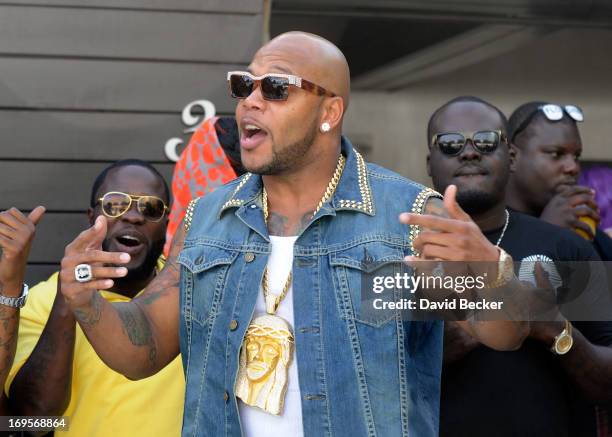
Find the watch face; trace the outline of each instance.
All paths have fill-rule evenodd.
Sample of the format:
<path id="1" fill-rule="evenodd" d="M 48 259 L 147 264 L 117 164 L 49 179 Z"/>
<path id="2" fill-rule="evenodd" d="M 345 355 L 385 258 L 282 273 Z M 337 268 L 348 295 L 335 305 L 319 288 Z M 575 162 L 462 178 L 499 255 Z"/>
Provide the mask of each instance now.
<path id="1" fill-rule="evenodd" d="M 573 344 L 573 339 L 569 334 L 565 333 L 564 334 L 560 336 L 557 340 L 555 344 L 555 349 L 558 354 L 564 354 L 568 352 L 571 348 Z"/>

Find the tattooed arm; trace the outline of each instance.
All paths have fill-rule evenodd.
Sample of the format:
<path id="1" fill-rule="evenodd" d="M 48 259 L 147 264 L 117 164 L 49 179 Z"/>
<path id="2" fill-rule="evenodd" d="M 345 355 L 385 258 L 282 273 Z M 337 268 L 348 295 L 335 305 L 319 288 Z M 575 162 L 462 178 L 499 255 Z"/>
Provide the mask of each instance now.
<path id="1" fill-rule="evenodd" d="M 0 383 L 2 383 L 2 389 L 12 366 L 16 348 L 19 319 L 19 309 L 6 307 L 0 305 Z M 6 401 L 0 404 L 0 415 L 6 415 L 8 414 Z M 0 293 L 11 296 L 3 290 L 0 285 Z"/>
<path id="2" fill-rule="evenodd" d="M 14 207 L 0 213 L 0 294 L 9 297 L 18 297 L 22 292 L 26 266 L 29 253 L 35 232 L 35 227 L 46 210 L 40 206 L 32 211 L 27 217 Z M 19 318 L 19 309 L 0 305 L 0 382 L 4 388 L 4 383 L 12 365 L 16 347 Z"/>
<path id="3" fill-rule="evenodd" d="M 23 365 L 16 375 L 10 387 L 9 395 L 12 414 L 20 415 L 45 416 L 59 416 L 64 412 L 70 401 L 76 321 L 59 290 L 60 284 L 58 280 L 58 290 L 48 320 L 36 345 Z"/>
<path id="4" fill-rule="evenodd" d="M 115 267 L 102 267 L 103 263 L 117 265 L 129 262 L 129 257 L 123 258 L 125 254 L 104 252 L 98 249 L 106 233 L 106 219 L 99 216 L 93 227 L 81 233 L 77 239 L 67 247 L 61 270 L 62 292 L 82 329 L 99 356 L 109 367 L 131 379 L 141 379 L 155 374 L 176 357 L 179 352 L 178 326 L 179 322 L 179 270 L 177 258 L 184 241 L 184 226 L 180 226 L 175 235 L 168 260 L 161 272 L 155 277 L 140 296 L 129 302 L 111 304 L 102 298 L 96 289 L 112 288 L 112 279 L 126 275 Z M 81 284 L 74 279 L 74 266 L 83 263 L 92 264 L 94 280 Z"/>

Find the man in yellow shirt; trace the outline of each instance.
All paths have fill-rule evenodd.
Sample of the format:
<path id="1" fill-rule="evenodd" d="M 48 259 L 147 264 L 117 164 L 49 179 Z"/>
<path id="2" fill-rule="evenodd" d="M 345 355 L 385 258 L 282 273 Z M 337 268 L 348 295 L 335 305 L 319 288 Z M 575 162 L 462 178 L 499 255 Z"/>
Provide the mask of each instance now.
<path id="1" fill-rule="evenodd" d="M 17 350 L 13 366 L 7 379 L 5 390 L 9 398 L 9 404 L 14 414 L 44 416 L 69 416 L 69 429 L 55 432 L 59 435 L 78 436 L 180 436 L 185 386 L 181 362 L 179 356 L 165 369 L 152 377 L 137 381 L 131 381 L 107 367 L 90 345 L 58 289 L 58 274 L 54 273 L 50 278 L 31 289 L 28 301 L 21 313 Z M 100 285 L 102 296 L 110 302 L 128 302 L 140 293 L 155 276 L 162 265 L 159 259 L 164 244 L 169 196 L 168 188 L 162 176 L 150 164 L 137 160 L 124 160 L 111 165 L 100 174 L 94 183 L 88 215 L 92 224 L 101 213 L 108 218 L 108 231 L 101 244 L 105 251 L 130 253 L 131 261 L 122 267 L 108 265 L 78 266 L 76 274 L 86 280 L 88 276 L 100 272 L 127 268 L 127 275 L 123 278 Z"/>

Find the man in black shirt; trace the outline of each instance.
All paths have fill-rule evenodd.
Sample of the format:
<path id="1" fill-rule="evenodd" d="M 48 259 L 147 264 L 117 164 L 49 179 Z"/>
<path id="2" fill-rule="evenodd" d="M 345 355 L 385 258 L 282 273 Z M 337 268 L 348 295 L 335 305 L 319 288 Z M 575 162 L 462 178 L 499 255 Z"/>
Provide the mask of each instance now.
<path id="1" fill-rule="evenodd" d="M 530 337 L 518 351 L 500 353 L 481 345 L 463 334 L 452 321 L 445 323 L 445 359 L 442 382 L 440 436 L 560 436 L 595 435 L 593 408 L 582 399 L 599 400 L 612 395 L 612 322 L 573 322 L 573 345 L 567 354 L 557 355 L 550 350 L 556 339 L 564 330 L 565 321 L 555 322 L 533 322 Z M 562 261 L 599 260 L 590 244 L 573 233 L 506 208 L 505 203 L 505 187 L 509 177 L 512 155 L 507 140 L 507 119 L 497 108 L 475 97 L 460 97 L 449 102 L 433 113 L 428 126 L 429 152 L 427 159 L 427 167 L 436 190 L 443 191 L 450 183 L 458 186 L 457 201 L 479 226 L 488 239 L 508 252 L 515 261 L 538 258 Z"/>
<path id="2" fill-rule="evenodd" d="M 589 187 L 577 185 L 580 168 L 579 158 L 583 148 L 577 122 L 583 120 L 582 110 L 573 105 L 561 106 L 545 102 L 533 101 L 519 106 L 510 117 L 509 126 L 509 141 L 513 145 L 516 155 L 513 171 L 510 176 L 507 188 L 507 204 L 516 210 L 539 218 L 555 225 L 575 230 L 593 242 L 594 247 L 603 260 L 612 262 L 612 239 L 599 228 L 591 227 L 587 223 L 598 223 L 600 218 L 593 192 Z"/>

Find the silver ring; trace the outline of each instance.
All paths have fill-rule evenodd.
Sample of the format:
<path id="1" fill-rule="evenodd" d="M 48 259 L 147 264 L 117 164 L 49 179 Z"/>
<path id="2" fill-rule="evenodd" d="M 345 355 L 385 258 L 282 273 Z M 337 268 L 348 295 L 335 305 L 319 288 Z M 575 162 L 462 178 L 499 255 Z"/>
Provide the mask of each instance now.
<path id="1" fill-rule="evenodd" d="M 93 279 L 92 268 L 89 264 L 80 264 L 75 267 L 74 273 L 75 271 L 75 280 L 82 283 L 91 281 Z"/>

